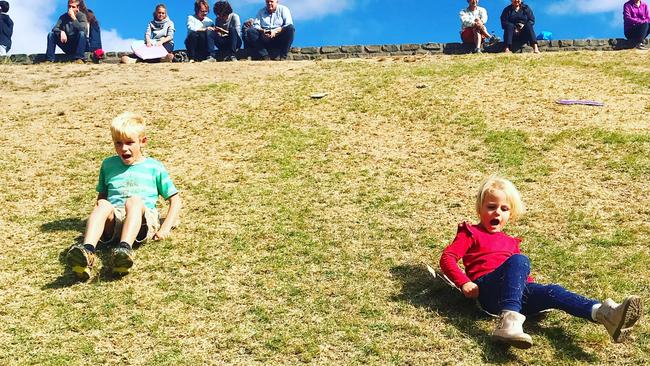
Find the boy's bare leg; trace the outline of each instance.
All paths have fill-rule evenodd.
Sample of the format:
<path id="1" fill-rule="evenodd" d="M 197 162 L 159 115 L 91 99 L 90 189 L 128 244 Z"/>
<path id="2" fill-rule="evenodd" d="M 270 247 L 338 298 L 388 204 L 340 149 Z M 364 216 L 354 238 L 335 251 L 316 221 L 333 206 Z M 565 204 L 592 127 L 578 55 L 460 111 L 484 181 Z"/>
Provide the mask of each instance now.
<path id="1" fill-rule="evenodd" d="M 143 215 L 146 209 L 143 200 L 137 197 L 132 197 L 127 200 L 125 205 L 126 217 L 123 223 L 119 246 L 113 249 L 112 256 L 113 268 L 113 272 L 122 275 L 127 274 L 133 265 L 133 253 L 132 246 L 141 227 Z"/>
<path id="2" fill-rule="evenodd" d="M 480 28 L 476 27 L 473 29 L 474 35 L 474 39 L 477 50 L 481 48 L 482 38 L 480 30 Z"/>
<path id="3" fill-rule="evenodd" d="M 115 218 L 113 206 L 106 199 L 99 199 L 87 222 L 85 235 L 84 238 L 84 244 L 89 244 L 93 246 L 96 246 L 103 233 L 108 233 L 112 232 Z"/>
<path id="4" fill-rule="evenodd" d="M 126 202 L 125 208 L 126 212 L 126 217 L 124 221 L 120 239 L 120 242 L 125 242 L 132 246 L 142 225 L 142 218 L 146 208 L 143 200 L 138 197 L 130 197 Z"/>

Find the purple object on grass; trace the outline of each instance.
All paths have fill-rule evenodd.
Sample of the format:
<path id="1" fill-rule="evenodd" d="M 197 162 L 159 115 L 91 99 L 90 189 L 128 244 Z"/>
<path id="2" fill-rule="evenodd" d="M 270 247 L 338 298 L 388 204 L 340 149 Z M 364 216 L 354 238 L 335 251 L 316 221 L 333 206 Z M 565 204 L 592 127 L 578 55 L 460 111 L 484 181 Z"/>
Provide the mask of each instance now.
<path id="1" fill-rule="evenodd" d="M 569 100 L 561 99 L 556 101 L 556 103 L 564 105 L 579 105 L 598 106 L 604 106 L 604 103 L 596 101 L 586 100 Z"/>

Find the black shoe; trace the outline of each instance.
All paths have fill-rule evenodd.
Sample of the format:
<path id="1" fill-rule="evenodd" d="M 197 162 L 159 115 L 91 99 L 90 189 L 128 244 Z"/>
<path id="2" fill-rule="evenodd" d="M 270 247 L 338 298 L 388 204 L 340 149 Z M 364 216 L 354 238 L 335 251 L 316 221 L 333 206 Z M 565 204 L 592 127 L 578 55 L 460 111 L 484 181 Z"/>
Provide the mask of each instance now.
<path id="1" fill-rule="evenodd" d="M 134 252 L 132 248 L 126 244 L 121 244 L 112 250 L 112 272 L 118 274 L 123 275 L 128 274 L 129 270 L 133 267 Z"/>

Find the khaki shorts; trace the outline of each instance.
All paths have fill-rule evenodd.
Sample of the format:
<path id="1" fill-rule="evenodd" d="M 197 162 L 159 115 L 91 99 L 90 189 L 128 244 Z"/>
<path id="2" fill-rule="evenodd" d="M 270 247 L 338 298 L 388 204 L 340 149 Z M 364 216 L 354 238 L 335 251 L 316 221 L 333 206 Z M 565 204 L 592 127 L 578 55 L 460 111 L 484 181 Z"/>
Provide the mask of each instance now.
<path id="1" fill-rule="evenodd" d="M 140 230 L 136 237 L 135 243 L 141 244 L 152 238 L 155 233 L 160 229 L 160 218 L 157 210 L 155 209 L 146 208 L 143 216 Z M 114 224 L 112 233 L 104 233 L 100 240 L 103 243 L 110 243 L 119 239 L 122 231 L 123 223 L 126 217 L 126 211 L 124 207 L 114 207 Z"/>

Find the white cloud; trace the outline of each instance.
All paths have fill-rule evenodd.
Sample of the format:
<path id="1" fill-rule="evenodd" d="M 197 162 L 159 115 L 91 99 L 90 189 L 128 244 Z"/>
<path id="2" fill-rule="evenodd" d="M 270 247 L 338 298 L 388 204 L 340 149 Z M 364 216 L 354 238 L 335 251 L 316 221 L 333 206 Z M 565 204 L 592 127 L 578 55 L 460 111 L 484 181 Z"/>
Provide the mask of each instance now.
<path id="1" fill-rule="evenodd" d="M 132 43 L 139 40 L 128 38 L 130 39 L 124 39 L 120 37 L 116 29 L 104 30 L 103 28 L 101 32 L 102 40 L 102 46 L 104 51 L 130 51 Z"/>
<path id="2" fill-rule="evenodd" d="M 619 0 L 566 0 L 564 1 L 557 1 L 551 4 L 547 8 L 549 13 L 554 14 L 567 14 L 576 13 L 589 14 L 604 13 L 618 11 L 622 14 L 623 5 L 623 1 Z"/>
<path id="3" fill-rule="evenodd" d="M 56 2 L 51 0 L 24 0 L 22 1 L 11 1 L 9 15 L 14 22 L 14 30 L 12 38 L 12 47 L 9 54 L 24 54 L 45 53 L 47 46 L 47 36 L 60 14 L 53 14 L 56 10 Z M 130 50 L 130 44 L 135 40 L 121 38 L 116 30 L 112 29 L 107 31 L 102 30 L 102 38 L 104 50 L 115 51 Z M 37 13 L 34 9 L 38 9 Z"/>
<path id="4" fill-rule="evenodd" d="M 340 0 L 334 1 L 312 0 L 279 0 L 279 3 L 287 6 L 291 11 L 292 17 L 296 20 L 306 20 L 322 18 L 327 15 L 338 14 L 345 10 L 350 8 L 353 4 L 355 0 Z M 245 0 L 242 2 L 253 4 L 259 4 L 261 9 L 264 5 L 263 0 Z"/>

